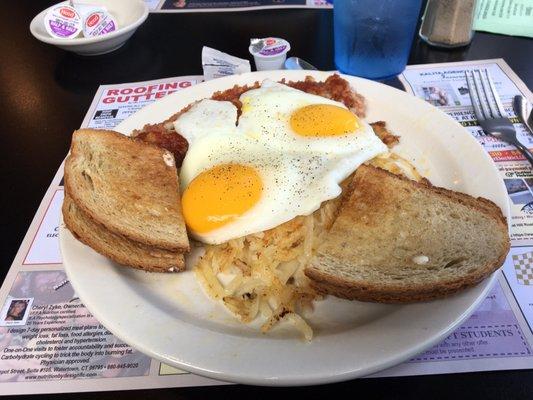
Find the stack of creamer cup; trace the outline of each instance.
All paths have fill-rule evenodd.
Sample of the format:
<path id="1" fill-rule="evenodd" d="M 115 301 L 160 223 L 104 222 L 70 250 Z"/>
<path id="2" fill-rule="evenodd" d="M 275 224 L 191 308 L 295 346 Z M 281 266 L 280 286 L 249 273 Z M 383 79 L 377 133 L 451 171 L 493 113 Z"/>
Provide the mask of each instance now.
<path id="1" fill-rule="evenodd" d="M 118 29 L 118 25 L 116 19 L 105 7 L 98 5 L 94 5 L 79 1 L 72 1 L 68 4 L 59 4 L 51 8 L 45 15 L 45 27 L 47 31 L 52 37 L 62 39 L 70 39 L 80 37 L 90 38 L 110 33 Z"/>

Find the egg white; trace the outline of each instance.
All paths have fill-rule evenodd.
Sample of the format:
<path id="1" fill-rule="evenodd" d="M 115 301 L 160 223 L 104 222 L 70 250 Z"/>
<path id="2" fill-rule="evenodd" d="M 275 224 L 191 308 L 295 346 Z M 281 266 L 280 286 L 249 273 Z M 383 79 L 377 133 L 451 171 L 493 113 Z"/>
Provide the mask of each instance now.
<path id="1" fill-rule="evenodd" d="M 262 179 L 263 187 L 261 198 L 252 208 L 232 222 L 207 233 L 189 232 L 197 239 L 208 244 L 219 244 L 235 238 L 270 229 L 301 215 L 309 215 L 320 207 L 322 202 L 337 197 L 342 192 L 339 184 L 363 163 L 384 152 L 388 149 L 374 133 L 371 127 L 361 121 L 361 128 L 355 134 L 321 138 L 300 137 L 287 128 L 291 112 L 308 104 L 341 104 L 318 96 L 314 96 L 273 82 L 265 82 L 261 88 L 247 92 L 240 97 L 244 105 L 242 114 L 236 127 L 237 110 L 231 102 L 202 100 L 175 121 L 175 129 L 189 141 L 189 148 L 180 170 L 180 184 L 183 192 L 191 181 L 202 172 L 221 164 L 235 163 L 254 167 Z M 269 127 L 258 131 L 257 127 Z"/>
<path id="2" fill-rule="evenodd" d="M 217 101 L 209 99 L 205 99 L 196 103 L 186 112 L 181 115 L 174 123 L 175 130 L 181 134 L 186 139 L 190 145 L 203 136 L 215 132 L 219 132 L 230 133 L 235 131 L 237 119 L 237 109 L 230 101 Z"/>
<path id="3" fill-rule="evenodd" d="M 239 119 L 239 127 L 244 133 L 258 138 L 262 137 L 271 142 L 273 147 L 279 148 L 285 151 L 292 150 L 325 153 L 344 154 L 360 151 L 369 146 L 379 146 L 385 151 L 383 143 L 375 135 L 371 126 L 361 119 L 357 119 L 359 127 L 352 132 L 343 135 L 316 137 L 303 136 L 294 132 L 290 124 L 291 115 L 300 108 L 311 105 L 326 104 L 348 109 L 343 103 L 301 91 L 273 81 L 265 80 L 261 87 L 246 92 L 240 96 L 240 100 L 243 105 L 242 114 Z"/>
<path id="4" fill-rule="evenodd" d="M 183 163 L 180 175 L 182 188 L 187 188 L 190 182 L 202 172 L 221 164 L 236 163 L 253 167 L 261 178 L 263 189 L 260 199 L 252 208 L 230 223 L 206 233 L 190 232 L 195 238 L 205 243 L 214 244 L 222 243 L 231 239 L 270 229 L 290 220 L 299 215 L 308 215 L 320 207 L 321 202 L 338 196 L 341 190 L 337 182 L 342 180 L 348 170 L 347 166 L 359 161 L 353 159 L 349 162 L 314 154 L 293 152 L 287 153 L 275 151 L 264 143 L 239 134 L 218 134 L 201 137 L 189 150 Z"/>

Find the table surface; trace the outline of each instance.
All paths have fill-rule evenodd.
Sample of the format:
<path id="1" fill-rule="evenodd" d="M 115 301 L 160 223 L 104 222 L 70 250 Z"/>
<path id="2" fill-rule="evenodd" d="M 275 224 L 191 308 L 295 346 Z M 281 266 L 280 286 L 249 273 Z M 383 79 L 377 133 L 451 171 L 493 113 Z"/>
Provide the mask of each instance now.
<path id="1" fill-rule="evenodd" d="M 291 54 L 302 57 L 321 69 L 330 70 L 334 68 L 332 61 L 332 12 L 328 10 L 277 10 L 218 13 L 152 14 L 125 46 L 112 54 L 95 57 L 81 57 L 39 42 L 32 37 L 28 28 L 32 17 L 55 1 L 34 0 L 3 2 L 0 6 L 2 18 L 0 29 L 0 167 L 1 187 L 4 193 L 0 197 L 2 233 L 0 257 L 2 278 L 6 274 L 43 196 L 69 148 L 72 131 L 79 127 L 99 85 L 147 80 L 176 76 L 201 74 L 201 47 L 205 45 L 248 59 L 247 47 L 251 37 L 278 36 L 290 41 L 292 48 Z M 484 399 L 533 398 L 533 371 L 507 371 L 378 379 L 361 379 L 338 384 L 303 388 L 262 388 L 236 385 L 204 388 L 184 388 L 121 392 L 70 394 L 51 396 L 66 399 L 126 399 L 149 396 L 155 399 L 198 399 L 212 396 L 267 397 L 285 394 L 305 396 L 311 398 L 335 395 L 381 399 L 402 398 L 420 399 L 429 395 L 433 398 L 475 398 Z M 432 48 L 416 39 L 408 63 L 415 64 L 496 58 L 503 58 L 529 87 L 533 87 L 533 40 L 477 32 L 470 47 L 447 51 Z"/>

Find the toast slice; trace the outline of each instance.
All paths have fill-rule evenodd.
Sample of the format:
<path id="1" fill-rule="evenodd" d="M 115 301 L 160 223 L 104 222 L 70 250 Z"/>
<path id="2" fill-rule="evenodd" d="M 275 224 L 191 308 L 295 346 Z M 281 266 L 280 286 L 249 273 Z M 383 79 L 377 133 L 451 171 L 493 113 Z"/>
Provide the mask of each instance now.
<path id="1" fill-rule="evenodd" d="M 305 273 L 312 281 L 312 286 L 320 292 L 347 299 L 391 303 L 403 303 L 436 299 L 475 285 L 502 265 L 510 247 L 507 223 L 499 207 L 489 200 L 415 182 L 380 169 L 364 165 L 357 170 L 341 204 L 338 216 Z"/>
<path id="2" fill-rule="evenodd" d="M 74 203 L 86 216 L 112 233 L 142 244 L 168 250 L 172 252 L 184 252 L 189 250 L 189 244 L 181 208 L 177 171 L 172 154 L 165 150 L 111 131 L 87 129 L 82 129 L 74 132 L 72 140 L 71 152 L 65 163 L 65 189 Z"/>
<path id="3" fill-rule="evenodd" d="M 184 255 L 180 253 L 148 246 L 135 242 L 117 234 L 113 233 L 87 216 L 82 210 L 78 208 L 69 196 L 65 194 L 62 210 L 64 222 L 72 233 L 82 242 L 86 244 L 101 254 L 120 264 L 153 272 L 177 272 L 185 269 Z"/>

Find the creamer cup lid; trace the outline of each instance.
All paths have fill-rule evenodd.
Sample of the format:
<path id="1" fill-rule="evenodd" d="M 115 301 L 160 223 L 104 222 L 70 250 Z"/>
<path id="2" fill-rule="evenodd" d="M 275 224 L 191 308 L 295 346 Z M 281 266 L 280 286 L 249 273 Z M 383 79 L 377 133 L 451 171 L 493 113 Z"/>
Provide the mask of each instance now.
<path id="1" fill-rule="evenodd" d="M 110 13 L 104 10 L 97 10 L 87 14 L 84 18 L 83 23 L 83 33 L 85 37 L 93 37 L 110 33 L 118 29 L 117 21 Z"/>
<path id="2" fill-rule="evenodd" d="M 68 5 L 58 5 L 51 8 L 46 14 L 44 18 L 45 29 L 52 37 L 64 39 L 69 39 L 78 36 L 82 29 L 82 18 L 75 8 Z"/>
<path id="3" fill-rule="evenodd" d="M 289 42 L 285 40 L 280 38 L 268 37 L 269 38 L 260 39 L 261 43 L 250 44 L 249 51 L 254 57 L 263 58 L 269 58 L 278 57 L 285 54 L 290 50 L 290 46 Z"/>

